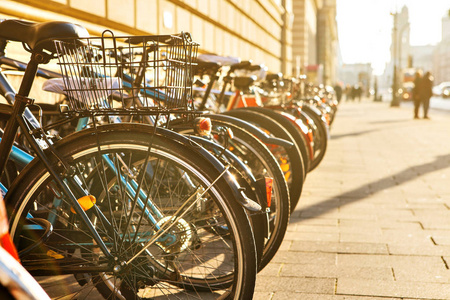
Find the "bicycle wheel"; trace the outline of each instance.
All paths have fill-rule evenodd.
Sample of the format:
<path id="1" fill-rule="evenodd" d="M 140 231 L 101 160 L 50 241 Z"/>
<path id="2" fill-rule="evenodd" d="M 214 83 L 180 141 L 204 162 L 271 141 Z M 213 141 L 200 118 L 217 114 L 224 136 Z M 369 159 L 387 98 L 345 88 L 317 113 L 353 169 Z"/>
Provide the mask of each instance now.
<path id="1" fill-rule="evenodd" d="M 191 148 L 158 134 L 153 134 L 148 126 L 119 124 L 100 127 L 98 131 L 90 129 L 76 133 L 54 144 L 58 151 L 71 166 L 72 178 L 76 175 L 83 188 L 96 198 L 96 203 L 85 212 L 112 257 L 106 255 L 100 245 L 94 242 L 94 236 L 81 219 L 71 208 L 71 204 L 55 185 L 42 163 L 35 160 L 24 170 L 7 195 L 6 202 L 16 205 L 11 217 L 11 234 L 19 250 L 23 265 L 34 275 L 65 275 L 65 277 L 44 281 L 44 287 L 60 279 L 69 290 L 56 290 L 52 287 L 45 288 L 51 296 L 70 295 L 77 299 L 95 297 L 95 288 L 106 298 L 135 299 L 164 297 L 238 299 L 248 299 L 252 297 L 256 273 L 255 246 L 248 218 L 218 170 Z M 43 233 L 42 224 L 50 224 L 52 229 Z"/>
<path id="2" fill-rule="evenodd" d="M 288 187 L 282 171 L 276 159 L 266 146 L 251 134 L 230 123 L 213 120 L 213 132 L 217 126 L 225 126 L 232 129 L 234 138 L 228 141 L 228 149 L 245 162 L 257 179 L 262 179 L 265 177 L 269 177 L 273 179 L 273 186 L 271 198 L 271 204 L 269 216 L 269 233 L 265 243 L 262 257 L 258 269 L 261 270 L 269 263 L 278 250 L 282 242 L 289 223 L 290 215 L 290 201 Z"/>
<path id="3" fill-rule="evenodd" d="M 302 106 L 302 112 L 306 114 L 310 118 L 311 118 L 317 128 L 317 133 L 319 134 L 314 135 L 314 144 L 316 151 L 314 158 L 311 163 L 310 168 L 310 172 L 317 167 L 323 159 L 327 148 L 328 140 L 328 127 L 325 120 L 323 120 L 320 114 L 320 111 L 313 109 L 306 104 Z"/>
<path id="4" fill-rule="evenodd" d="M 247 110 L 251 110 L 265 115 L 274 120 L 280 124 L 290 133 L 298 147 L 302 155 L 303 162 L 305 167 L 305 173 L 305 177 L 310 170 L 311 158 L 308 145 L 301 131 L 298 126 L 293 124 L 293 122 L 289 120 L 284 116 L 275 110 L 263 107 L 246 107 L 241 109 Z"/>
<path id="5" fill-rule="evenodd" d="M 225 114 L 237 117 L 254 124 L 261 128 L 265 131 L 277 137 L 290 141 L 294 144 L 292 147 L 288 148 L 272 145 L 268 145 L 269 149 L 277 159 L 277 161 L 280 165 L 289 188 L 290 200 L 290 211 L 293 212 L 300 198 L 306 172 L 304 167 L 302 154 L 290 133 L 281 125 L 272 119 L 260 113 L 254 111 L 241 109 L 237 109 L 226 112 Z"/>

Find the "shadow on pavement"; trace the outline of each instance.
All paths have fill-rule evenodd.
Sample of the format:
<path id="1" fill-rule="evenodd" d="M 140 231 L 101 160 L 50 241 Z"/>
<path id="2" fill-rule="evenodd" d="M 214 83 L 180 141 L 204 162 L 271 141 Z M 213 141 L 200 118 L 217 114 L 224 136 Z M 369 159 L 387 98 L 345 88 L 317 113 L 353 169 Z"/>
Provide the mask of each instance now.
<path id="1" fill-rule="evenodd" d="M 381 124 L 398 123 L 402 123 L 411 121 L 412 117 L 408 119 L 398 119 L 382 120 L 368 122 L 368 124 Z"/>
<path id="2" fill-rule="evenodd" d="M 378 130 L 363 130 L 365 131 L 353 132 L 344 134 L 336 135 L 331 135 L 330 138 L 332 140 L 336 140 L 342 138 L 353 136 L 357 136 L 372 132 L 376 131 Z"/>
<path id="3" fill-rule="evenodd" d="M 434 161 L 420 165 L 413 166 L 390 176 L 369 183 L 360 187 L 317 203 L 295 211 L 291 217 L 296 218 L 300 217 L 300 219 L 290 223 L 300 222 L 304 219 L 310 219 L 314 218 L 338 208 L 364 199 L 369 195 L 372 195 L 381 191 L 404 183 L 431 172 L 443 169 L 450 167 L 450 154 L 437 156 Z"/>

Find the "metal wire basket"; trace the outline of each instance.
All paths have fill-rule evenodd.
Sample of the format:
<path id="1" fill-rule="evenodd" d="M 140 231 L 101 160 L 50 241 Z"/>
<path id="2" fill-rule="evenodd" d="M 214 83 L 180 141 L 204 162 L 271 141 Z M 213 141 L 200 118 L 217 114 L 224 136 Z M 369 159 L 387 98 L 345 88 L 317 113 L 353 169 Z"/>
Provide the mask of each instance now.
<path id="1" fill-rule="evenodd" d="M 189 111 L 193 110 L 192 95 L 192 82 L 193 72 L 192 67 L 196 61 L 198 44 L 192 41 L 191 37 L 187 32 L 175 35 L 116 37 L 109 31 L 105 31 L 101 37 L 95 37 L 73 40 L 56 40 L 55 45 L 62 75 L 63 93 L 67 95 L 68 103 L 65 113 L 92 114 L 153 114 L 163 112 L 178 112 Z"/>

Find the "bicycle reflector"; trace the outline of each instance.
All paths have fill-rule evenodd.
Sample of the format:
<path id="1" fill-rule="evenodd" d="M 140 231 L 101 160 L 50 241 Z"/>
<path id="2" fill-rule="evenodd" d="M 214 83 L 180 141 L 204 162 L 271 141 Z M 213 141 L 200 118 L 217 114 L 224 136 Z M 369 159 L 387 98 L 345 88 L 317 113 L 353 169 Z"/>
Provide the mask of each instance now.
<path id="1" fill-rule="evenodd" d="M 273 179 L 269 177 L 265 177 L 265 187 L 267 203 L 267 207 L 270 208 L 271 206 L 272 193 L 273 185 Z"/>
<path id="2" fill-rule="evenodd" d="M 6 250 L 12 257 L 18 261 L 20 261 L 17 250 L 15 246 L 12 241 L 11 237 L 9 233 L 9 225 L 7 217 L 7 212 L 4 203 L 3 198 L 0 194 L 0 246 Z"/>
<path id="3" fill-rule="evenodd" d="M 226 131 L 227 134 L 230 139 L 233 139 L 234 138 L 234 134 L 231 128 L 227 128 Z"/>
<path id="4" fill-rule="evenodd" d="M 93 207 L 96 202 L 96 198 L 94 196 L 90 195 L 87 195 L 82 197 L 77 200 L 80 205 L 84 211 L 86 211 Z M 75 210 L 71 206 L 71 212 L 75 214 L 76 214 Z"/>
<path id="5" fill-rule="evenodd" d="M 212 126 L 211 119 L 209 118 L 202 117 L 198 117 L 194 119 L 194 128 L 195 132 L 201 136 L 207 136 L 211 134 Z"/>
<path id="6" fill-rule="evenodd" d="M 257 180 L 257 184 L 262 193 L 266 193 L 263 195 L 260 196 L 265 196 L 266 199 L 265 208 L 268 209 L 271 207 L 272 194 L 273 184 L 273 178 L 269 177 L 263 177 Z"/>

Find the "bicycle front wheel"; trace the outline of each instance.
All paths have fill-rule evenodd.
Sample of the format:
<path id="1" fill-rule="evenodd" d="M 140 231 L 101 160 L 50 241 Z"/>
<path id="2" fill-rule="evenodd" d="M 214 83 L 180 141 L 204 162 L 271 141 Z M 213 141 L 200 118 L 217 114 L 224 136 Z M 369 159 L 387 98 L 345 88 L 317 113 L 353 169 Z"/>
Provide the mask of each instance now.
<path id="1" fill-rule="evenodd" d="M 89 130 L 77 133 L 55 145 L 57 150 L 71 166 L 71 175 L 89 195 L 87 214 L 95 232 L 73 210 L 73 204 L 57 187 L 42 163 L 33 161 L 22 173 L 7 195 L 8 204 L 15 200 L 15 208 L 11 218 L 11 233 L 20 253 L 23 265 L 35 276 L 59 275 L 55 279 L 41 278 L 45 288 L 52 298 L 68 294 L 78 299 L 94 297 L 99 294 L 108 299 L 138 299 L 163 297 L 188 299 L 192 298 L 247 299 L 252 297 L 256 273 L 255 245 L 249 221 L 243 209 L 234 198 L 232 191 L 221 176 L 220 172 L 190 147 L 145 129 L 140 131 L 135 129 L 149 126 L 123 126 L 114 125 L 114 130 L 100 130 L 95 134 Z M 94 234 L 98 234 L 110 255 L 94 241 Z M 58 282 L 59 289 L 51 286 L 49 282 Z"/>

